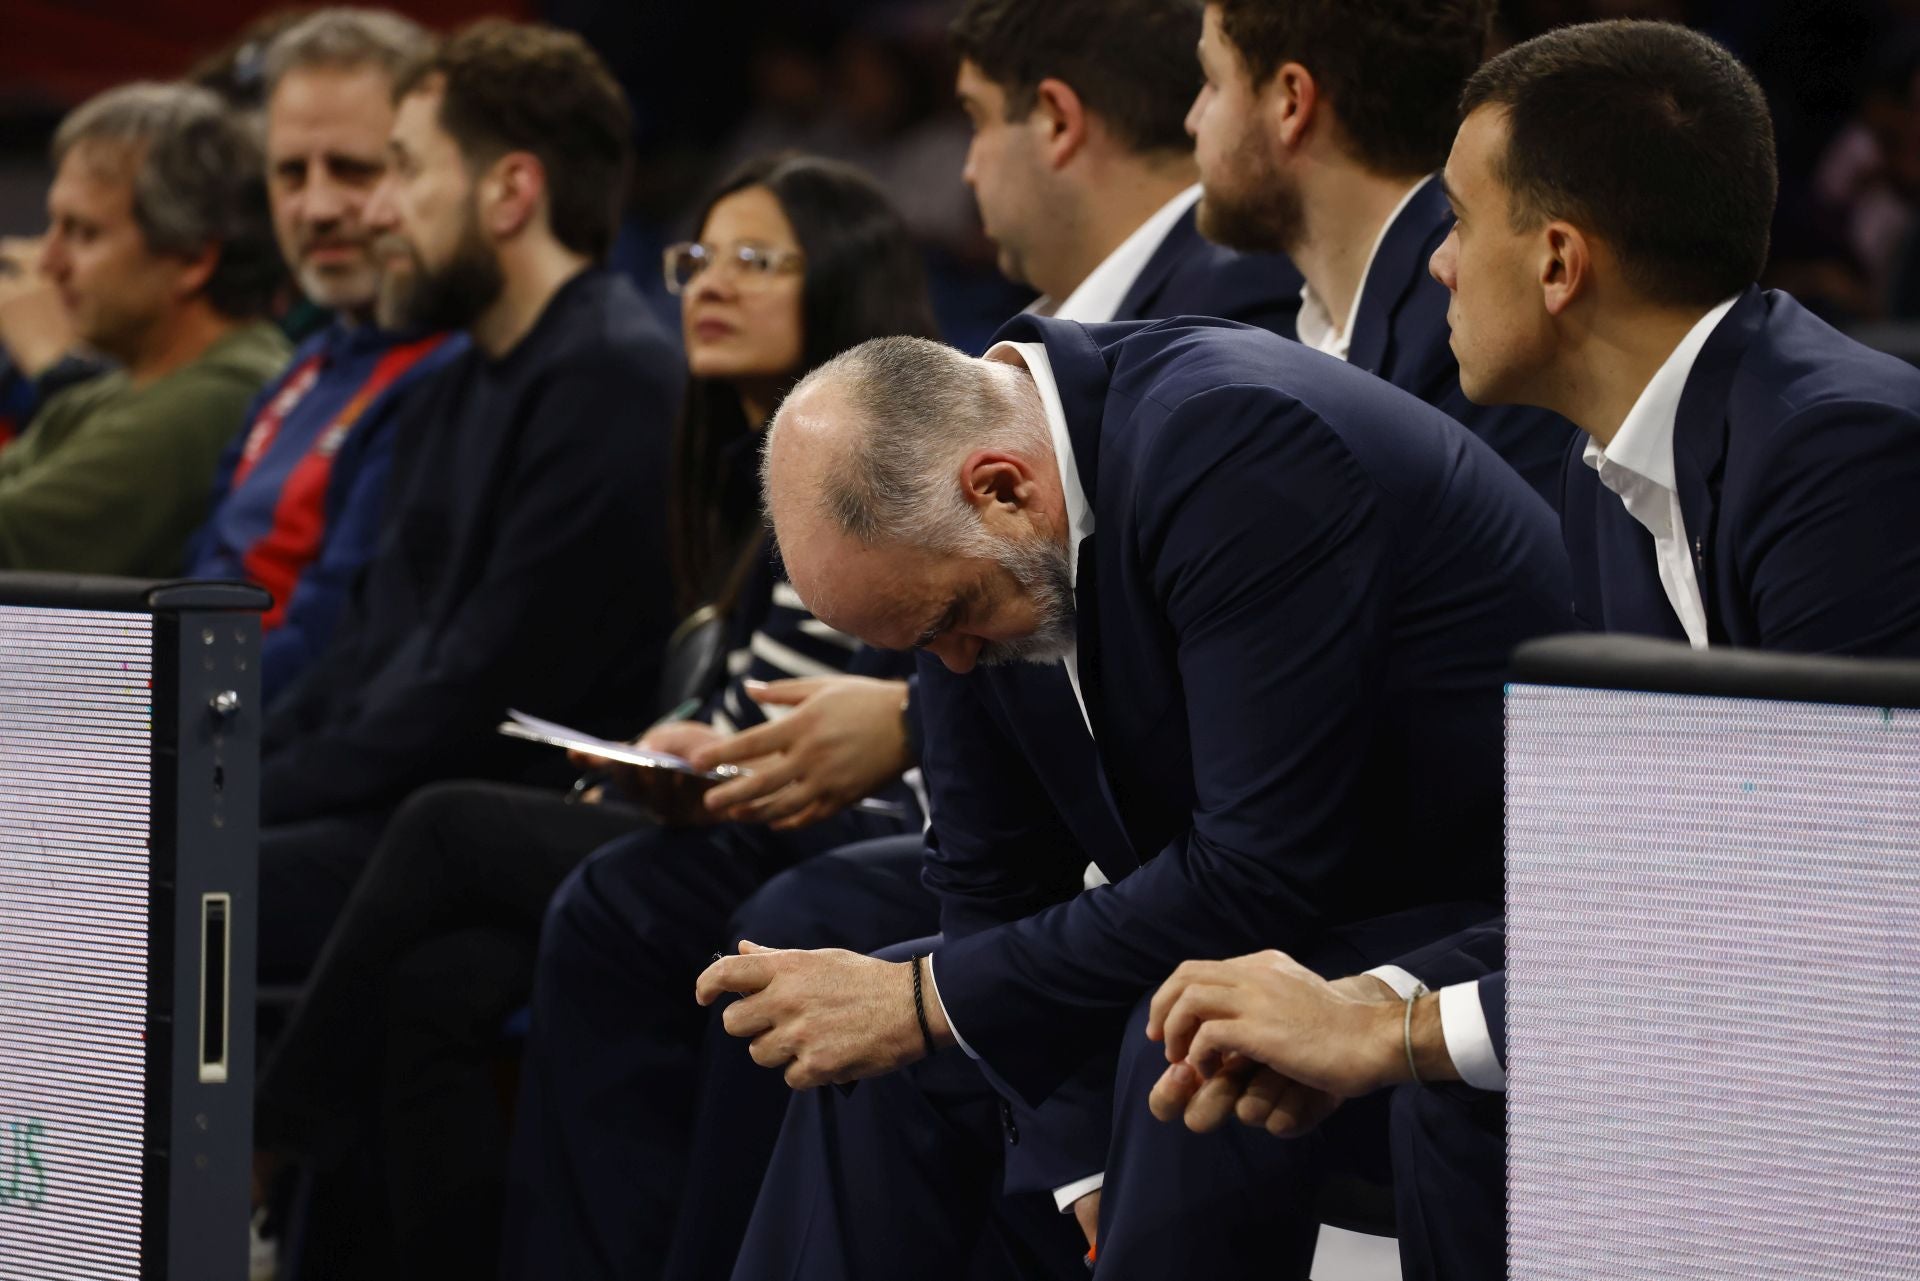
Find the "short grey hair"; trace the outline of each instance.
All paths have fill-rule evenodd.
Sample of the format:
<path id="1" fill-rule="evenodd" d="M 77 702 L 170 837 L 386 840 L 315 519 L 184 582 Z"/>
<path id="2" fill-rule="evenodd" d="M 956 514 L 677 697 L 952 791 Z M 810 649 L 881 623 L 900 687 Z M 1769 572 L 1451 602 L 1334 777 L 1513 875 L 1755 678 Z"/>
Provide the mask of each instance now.
<path id="1" fill-rule="evenodd" d="M 349 69 L 372 68 L 381 71 L 394 83 L 430 53 L 434 41 L 426 29 L 408 18 L 388 10 L 332 7 L 315 11 L 273 39 L 264 54 L 262 69 L 265 91 L 269 98 L 286 75 L 293 71 L 314 68 Z"/>
<path id="2" fill-rule="evenodd" d="M 976 548 L 984 531 L 956 481 L 958 469 L 969 453 L 991 447 L 1030 456 L 1051 454 L 1051 437 L 1029 375 L 1015 367 L 973 359 L 944 344 L 912 336 L 873 339 L 843 353 L 810 374 L 788 397 L 789 404 L 811 385 L 830 383 L 852 415 L 854 428 L 841 465 L 829 468 L 817 498 L 837 528 L 866 544 L 900 543 L 948 552 Z"/>
<path id="3" fill-rule="evenodd" d="M 252 318 L 266 313 L 285 271 L 272 230 L 265 189 L 263 152 L 255 129 L 211 90 L 182 83 L 136 82 L 104 92 L 72 111 L 56 130 L 51 151 L 57 169 L 76 148 L 102 144 L 122 149 L 131 174 L 133 215 L 151 253 L 196 256 L 210 244 L 219 245 L 219 259 L 205 290 L 209 302 L 230 318 Z"/>

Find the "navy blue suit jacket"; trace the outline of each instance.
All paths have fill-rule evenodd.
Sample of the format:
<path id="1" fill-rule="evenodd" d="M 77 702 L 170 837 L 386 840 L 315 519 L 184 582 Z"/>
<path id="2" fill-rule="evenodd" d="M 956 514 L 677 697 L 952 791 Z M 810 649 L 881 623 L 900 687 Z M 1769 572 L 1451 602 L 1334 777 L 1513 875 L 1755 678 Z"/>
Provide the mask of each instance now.
<path id="1" fill-rule="evenodd" d="M 1920 653 L 1920 370 L 1839 334 L 1784 293 L 1754 289 L 1744 294 L 1711 334 L 1695 362 L 1680 403 L 1673 440 L 1676 483 L 1713 644 L 1804 652 L 1907 656 Z M 1651 537 L 1581 459 L 1579 448 L 1564 458 L 1563 530 L 1574 575 L 1576 615 L 1591 629 L 1685 637 L 1659 581 Z"/>
<path id="2" fill-rule="evenodd" d="M 1115 322 L 1162 319 L 1188 314 L 1231 319 L 1293 339 L 1304 279 L 1286 256 L 1270 254 L 1243 254 L 1211 243 L 1198 232 L 1195 210 L 1189 209 L 1176 221 L 1141 270 L 1116 309 Z M 1007 1155 L 1006 1184 L 1008 1191 L 1053 1189 L 1099 1170 L 1107 1149 L 1114 1063 L 1090 1059 L 1076 1080 L 1062 1085 L 1039 1110 L 1021 1109 L 1017 1124 L 1007 1128 L 1023 1138 Z M 1061 768 L 1076 768 L 1089 780 L 1099 773 L 1091 739 L 1079 727 L 1081 718 L 1063 670 L 1033 667 L 1023 674 L 1027 704 L 1053 718 L 1059 732 L 1055 759 Z M 1103 823 L 1098 804 L 1082 816 L 1085 822 Z M 1093 858 L 1090 852 L 1079 859 L 1081 867 Z"/>
<path id="3" fill-rule="evenodd" d="M 1014 665 L 957 676 L 923 656 L 921 690 L 935 822 L 926 880 L 941 897 L 944 941 L 934 960 L 939 993 L 960 1036 L 1019 1095 L 1041 1100 L 1087 1059 L 1114 1046 L 1129 1009 L 1182 960 L 1306 943 L 1318 929 L 1408 905 L 1498 892 L 1502 677 L 1518 641 L 1567 626 L 1565 565 L 1549 512 L 1487 448 L 1445 416 L 1349 366 L 1259 331 L 1213 321 L 1089 326 L 1022 316 L 999 337 L 1046 343 L 1097 531 L 1080 549 L 1076 602 L 1078 667 L 1098 750 L 1089 760 L 1079 712 L 1055 669 Z M 1079 895 L 1082 865 L 1089 855 L 1115 884 Z"/>
<path id="4" fill-rule="evenodd" d="M 1297 335 L 1295 326 L 1304 280 L 1296 267 L 1284 255 L 1240 253 L 1211 243 L 1198 232 L 1195 209 L 1189 209 L 1172 227 L 1127 292 L 1112 319 L 1117 322 L 1194 315 L 1236 320 L 1291 339 Z"/>
<path id="5" fill-rule="evenodd" d="M 1691 370 L 1676 417 L 1674 448 L 1676 482 L 1713 644 L 1788 651 L 1920 658 L 1920 370 L 1841 335 L 1782 292 L 1746 291 L 1710 336 Z M 1573 574 L 1575 611 L 1586 625 L 1600 630 L 1685 638 L 1659 580 L 1651 537 L 1582 460 L 1576 447 L 1566 458 L 1562 521 Z M 1497 923 L 1441 943 L 1401 965 L 1432 986 L 1476 979 L 1503 1063 L 1505 975 L 1470 969 L 1505 932 Z M 1437 963 L 1438 979 L 1417 967 Z"/>
<path id="6" fill-rule="evenodd" d="M 1379 245 L 1365 281 L 1349 345 L 1348 362 L 1390 382 L 1453 417 L 1485 441 L 1551 505 L 1559 498 L 1562 465 L 1569 442 L 1579 433 L 1573 423 L 1548 411 L 1526 406 L 1477 406 L 1461 390 L 1457 361 L 1450 346 L 1449 291 L 1429 274 L 1428 262 L 1450 230 L 1454 219 L 1440 184 L 1432 180 L 1412 197 Z"/>

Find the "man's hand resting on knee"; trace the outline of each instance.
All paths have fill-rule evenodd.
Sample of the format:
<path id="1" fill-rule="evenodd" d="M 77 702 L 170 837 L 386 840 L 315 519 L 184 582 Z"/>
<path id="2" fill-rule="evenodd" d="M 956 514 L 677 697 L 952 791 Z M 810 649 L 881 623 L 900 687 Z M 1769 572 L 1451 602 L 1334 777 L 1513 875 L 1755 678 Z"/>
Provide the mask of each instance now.
<path id="1" fill-rule="evenodd" d="M 1328 982 L 1281 952 L 1269 951 L 1222 961 L 1184 962 L 1157 992 L 1150 1006 L 1147 1035 L 1165 1043 L 1169 1066 L 1151 1093 L 1148 1106 L 1163 1122 L 1179 1118 L 1195 1131 L 1213 1131 L 1231 1117 L 1284 1138 L 1310 1131 L 1346 1099 L 1413 1079 L 1407 1059 L 1406 1005 L 1385 982 L 1363 974 Z M 1412 1044 L 1423 1081 L 1457 1078 L 1440 1029 L 1437 996 L 1418 999 L 1412 1017 Z"/>
<path id="2" fill-rule="evenodd" d="M 708 1006 L 728 992 L 742 995 L 722 1013 L 726 1032 L 750 1041 L 749 1053 L 760 1066 L 782 1070 L 788 1085 L 800 1089 L 882 1075 L 926 1057 L 926 1045 L 915 1009 L 913 962 L 886 962 L 845 950 L 774 950 L 743 940 L 740 955 L 716 959 L 697 979 L 696 1000 Z M 953 1044 L 951 1031 L 929 982 L 923 990 L 923 1005 L 936 1049 Z"/>

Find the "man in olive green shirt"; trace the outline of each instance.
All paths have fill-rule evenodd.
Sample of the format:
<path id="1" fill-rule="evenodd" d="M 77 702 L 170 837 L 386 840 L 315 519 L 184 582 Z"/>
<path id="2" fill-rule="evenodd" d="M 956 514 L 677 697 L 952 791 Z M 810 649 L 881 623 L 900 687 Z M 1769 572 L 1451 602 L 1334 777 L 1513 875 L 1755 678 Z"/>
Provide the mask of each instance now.
<path id="1" fill-rule="evenodd" d="M 263 319 L 282 272 L 267 213 L 259 143 L 213 93 L 185 85 L 135 84 L 110 91 L 81 106 L 64 121 L 54 140 L 55 179 L 48 197 L 50 225 L 39 268 L 55 284 L 80 340 L 118 362 L 121 368 L 59 393 L 39 409 L 22 438 L 0 452 L 0 567 L 158 577 L 179 573 L 186 540 L 205 517 L 219 455 L 241 426 L 252 398 L 284 364 L 290 351 L 276 328 Z"/>

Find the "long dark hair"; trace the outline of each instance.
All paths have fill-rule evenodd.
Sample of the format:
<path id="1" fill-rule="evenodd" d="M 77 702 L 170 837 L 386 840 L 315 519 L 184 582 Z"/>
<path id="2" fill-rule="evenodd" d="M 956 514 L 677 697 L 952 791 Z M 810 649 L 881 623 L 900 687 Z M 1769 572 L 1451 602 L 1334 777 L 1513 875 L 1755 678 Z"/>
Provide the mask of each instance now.
<path id="1" fill-rule="evenodd" d="M 902 218 L 876 184 L 856 167 L 820 157 L 779 154 L 751 160 L 729 175 L 703 206 L 694 227 L 696 235 L 720 200 L 748 188 L 763 187 L 775 197 L 795 233 L 805 259 L 802 305 L 802 359 L 787 386 L 839 353 L 871 338 L 898 335 L 937 337 L 921 256 Z M 751 433 L 734 386 L 726 380 L 691 378 L 675 443 L 669 518 L 675 585 L 683 613 L 713 601 L 726 608 L 743 572 L 759 554 L 763 540 L 755 467 L 742 464 L 740 453 Z"/>

